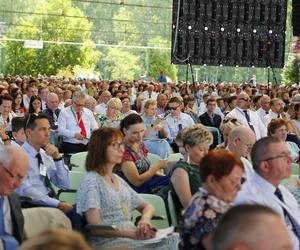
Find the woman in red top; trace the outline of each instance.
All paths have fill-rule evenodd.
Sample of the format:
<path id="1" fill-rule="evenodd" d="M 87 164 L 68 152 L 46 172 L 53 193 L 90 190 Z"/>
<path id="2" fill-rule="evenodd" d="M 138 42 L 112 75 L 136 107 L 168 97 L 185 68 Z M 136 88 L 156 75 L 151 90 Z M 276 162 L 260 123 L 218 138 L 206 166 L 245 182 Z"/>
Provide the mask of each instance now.
<path id="1" fill-rule="evenodd" d="M 134 190 L 140 193 L 144 193 L 161 194 L 161 188 L 169 186 L 170 177 L 162 174 L 160 170 L 167 167 L 167 162 L 164 160 L 158 160 L 155 164 L 151 165 L 151 164 L 147 157 L 148 151 L 145 147 L 143 141 L 143 137 L 145 130 L 142 118 L 136 114 L 130 114 L 122 120 L 120 126 L 122 131 L 125 136 L 125 151 L 123 157 L 123 161 L 121 167 L 122 173 L 121 175 L 127 180 Z"/>

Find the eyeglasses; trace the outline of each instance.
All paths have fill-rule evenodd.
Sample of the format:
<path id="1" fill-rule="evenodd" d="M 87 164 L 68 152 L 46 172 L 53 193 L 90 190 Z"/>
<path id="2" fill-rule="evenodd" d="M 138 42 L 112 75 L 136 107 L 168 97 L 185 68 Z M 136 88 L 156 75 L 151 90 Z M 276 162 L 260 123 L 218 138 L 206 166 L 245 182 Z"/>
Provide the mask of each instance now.
<path id="1" fill-rule="evenodd" d="M 254 144 L 248 144 L 244 142 L 244 141 L 239 138 L 236 138 L 241 142 L 250 150 L 252 149 L 253 145 Z"/>
<path id="2" fill-rule="evenodd" d="M 224 119 L 223 122 L 223 124 L 225 124 L 229 122 L 231 122 L 235 124 L 238 120 L 235 118 L 227 118 L 229 119 Z"/>
<path id="3" fill-rule="evenodd" d="M 112 142 L 110 145 L 116 150 L 118 150 L 122 148 L 123 150 L 125 147 L 125 143 L 121 142 Z"/>
<path id="4" fill-rule="evenodd" d="M 72 102 L 78 107 L 84 107 L 86 105 L 82 104 L 79 104 L 75 102 Z"/>
<path id="5" fill-rule="evenodd" d="M 276 159 L 283 158 L 286 160 L 291 159 L 291 154 L 288 152 L 284 153 L 283 154 L 272 157 L 267 158 L 261 161 L 271 161 Z"/>
<path id="6" fill-rule="evenodd" d="M 246 180 L 243 176 L 240 181 L 241 182 L 234 181 L 227 177 L 227 178 L 231 183 L 232 185 L 238 189 L 242 187 L 241 186 L 246 182 Z"/>
<path id="7" fill-rule="evenodd" d="M 176 107 L 167 107 L 167 110 L 173 111 L 177 110 L 178 107 L 180 107 L 180 105 Z"/>
<path id="8" fill-rule="evenodd" d="M 248 98 L 239 98 L 239 100 L 242 100 L 246 102 L 249 102 L 251 100 Z"/>
<path id="9" fill-rule="evenodd" d="M 26 177 L 27 176 L 23 176 L 16 174 L 18 175 L 13 174 L 7 167 L 3 166 L 2 166 L 3 168 L 9 175 L 14 181 L 23 181 Z"/>

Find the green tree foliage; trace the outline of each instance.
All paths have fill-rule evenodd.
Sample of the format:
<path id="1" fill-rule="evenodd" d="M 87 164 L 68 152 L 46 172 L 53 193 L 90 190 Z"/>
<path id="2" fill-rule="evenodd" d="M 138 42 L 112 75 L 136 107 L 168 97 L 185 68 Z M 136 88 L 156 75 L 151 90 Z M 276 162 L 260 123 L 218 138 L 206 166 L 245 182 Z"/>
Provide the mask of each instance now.
<path id="1" fill-rule="evenodd" d="M 71 66 L 80 65 L 86 68 L 93 68 L 100 55 L 95 49 L 94 42 L 90 39 L 92 24 L 87 19 L 81 10 L 73 6 L 71 0 L 49 0 L 36 7 L 35 12 L 40 14 L 18 19 L 18 26 L 11 27 L 7 32 L 6 37 L 16 37 L 19 39 L 52 41 L 59 42 L 64 41 L 84 44 L 82 45 L 43 43 L 43 49 L 32 49 L 24 48 L 24 42 L 14 42 L 8 41 L 4 44 L 6 61 L 6 73 L 13 74 L 28 74 L 35 75 L 39 74 L 52 75 L 57 73 L 61 69 Z M 78 18 L 71 18 L 68 16 L 75 16 Z"/>
<path id="2" fill-rule="evenodd" d="M 291 55 L 283 71 L 283 82 L 288 85 L 295 84 L 296 82 L 296 84 L 300 83 L 300 57 L 292 56 Z"/>
<path id="3" fill-rule="evenodd" d="M 138 65 L 139 59 L 139 58 L 132 53 L 131 53 L 124 49 L 118 48 L 109 48 L 105 59 L 104 60 L 108 62 L 106 69 L 111 72 L 111 79 L 118 79 L 131 80 L 135 79 L 140 75 L 138 75 L 140 68 L 139 63 Z"/>
<path id="4" fill-rule="evenodd" d="M 173 81 L 178 79 L 177 78 L 177 70 L 175 66 L 176 65 L 171 64 L 171 51 L 169 50 L 165 50 L 149 49 L 147 52 L 147 66 L 148 64 L 147 72 L 147 76 L 152 78 L 155 79 L 158 77 L 160 72 L 163 71 L 166 76 L 170 77 Z M 160 37 L 156 37 L 156 38 L 151 39 L 149 43 L 149 46 L 155 46 L 164 40 Z"/>

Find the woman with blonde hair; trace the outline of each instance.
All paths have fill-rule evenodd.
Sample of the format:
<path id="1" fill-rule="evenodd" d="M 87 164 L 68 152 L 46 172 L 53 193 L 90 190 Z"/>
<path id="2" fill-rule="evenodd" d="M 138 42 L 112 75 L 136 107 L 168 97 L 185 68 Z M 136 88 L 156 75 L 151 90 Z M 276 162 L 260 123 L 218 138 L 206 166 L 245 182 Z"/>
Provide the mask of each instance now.
<path id="1" fill-rule="evenodd" d="M 237 119 L 233 118 L 225 118 L 222 122 L 219 129 L 222 134 L 223 138 L 223 143 L 217 145 L 217 149 L 224 149 L 227 147 L 228 141 L 228 137 L 232 129 L 236 128 L 237 127 L 242 126 L 242 122 L 241 124 Z"/>
<path id="2" fill-rule="evenodd" d="M 168 136 L 168 131 L 165 120 L 161 119 L 156 116 L 157 106 L 157 101 L 149 99 L 145 102 L 143 115 L 141 116 L 143 120 L 145 128 L 144 139 L 145 146 L 146 146 L 150 153 L 157 154 L 163 159 L 167 158 L 172 152 L 170 144 L 165 140 Z"/>
<path id="3" fill-rule="evenodd" d="M 98 115 L 98 118 L 100 122 L 100 127 L 110 127 L 119 128 L 120 124 L 121 119 L 122 121 L 123 115 L 121 114 L 122 104 L 122 103 L 120 99 L 118 98 L 112 98 L 107 102 L 107 106 L 106 115 Z"/>
<path id="4" fill-rule="evenodd" d="M 185 152 L 185 158 L 178 161 L 174 166 L 172 171 L 171 180 L 171 189 L 178 215 L 180 216 L 180 211 L 184 208 L 186 208 L 194 193 L 196 193 L 201 185 L 199 174 L 199 165 L 202 159 L 208 152 L 209 148 L 213 141 L 213 137 L 210 131 L 204 126 L 200 124 L 198 124 L 190 127 L 186 128 L 182 136 L 182 146 Z"/>

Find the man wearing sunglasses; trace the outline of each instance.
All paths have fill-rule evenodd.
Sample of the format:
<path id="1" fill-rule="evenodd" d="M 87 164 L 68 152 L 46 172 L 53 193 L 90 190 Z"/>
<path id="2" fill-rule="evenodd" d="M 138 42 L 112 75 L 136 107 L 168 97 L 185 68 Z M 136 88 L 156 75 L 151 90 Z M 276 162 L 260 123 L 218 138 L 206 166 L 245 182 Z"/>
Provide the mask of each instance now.
<path id="1" fill-rule="evenodd" d="M 287 188 L 280 184 L 285 179 L 290 177 L 291 173 L 291 167 L 292 159 L 285 142 L 281 141 L 277 138 L 273 137 L 264 137 L 256 142 L 252 148 L 251 157 L 254 170 L 253 177 L 244 184 L 235 201 L 235 204 L 260 204 L 271 208 L 279 214 L 286 225 L 293 244 L 294 250 L 299 249 L 300 233 L 300 211 L 299 206 L 296 200 Z"/>
<path id="2" fill-rule="evenodd" d="M 173 148 L 178 153 L 178 149 L 173 142 L 177 135 L 179 131 L 194 124 L 193 120 L 189 115 L 182 112 L 183 104 L 182 100 L 178 97 L 172 97 L 169 102 L 167 108 L 167 109 L 169 113 L 166 117 L 167 126 L 170 138 L 171 144 L 172 145 L 174 145 Z"/>
<path id="3" fill-rule="evenodd" d="M 244 92 L 241 92 L 237 97 L 237 107 L 232 110 L 226 117 L 227 119 L 230 118 L 235 118 L 241 122 L 245 126 L 250 128 L 255 134 L 257 140 L 267 135 L 267 130 L 265 126 L 260 118 L 257 114 L 257 113 L 251 110 L 250 109 L 251 100 L 248 94 Z"/>

